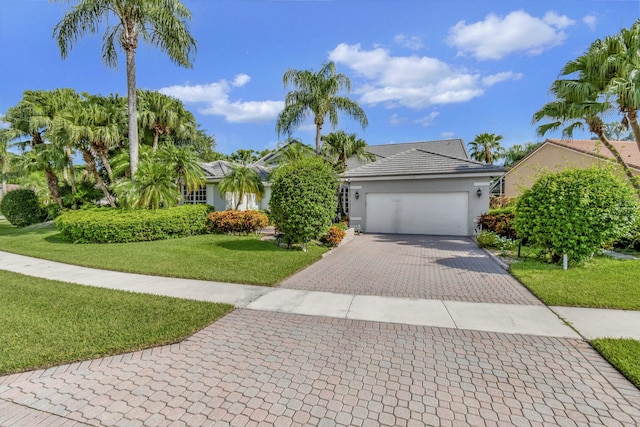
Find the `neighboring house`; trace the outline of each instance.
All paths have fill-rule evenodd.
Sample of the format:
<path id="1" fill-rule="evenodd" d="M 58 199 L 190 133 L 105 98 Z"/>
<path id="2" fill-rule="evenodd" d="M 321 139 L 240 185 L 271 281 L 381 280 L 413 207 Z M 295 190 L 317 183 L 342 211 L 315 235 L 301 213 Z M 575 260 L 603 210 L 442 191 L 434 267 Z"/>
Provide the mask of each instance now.
<path id="1" fill-rule="evenodd" d="M 6 191 L 7 193 L 10 191 L 21 188 L 20 187 L 20 186 L 16 184 L 5 184 L 6 186 Z M 4 195 L 2 190 L 2 186 L 0 186 L 0 201 Z"/>
<path id="2" fill-rule="evenodd" d="M 558 172 L 569 167 L 585 168 L 596 165 L 615 161 L 614 157 L 604 145 L 598 140 L 576 140 L 548 139 L 536 149 L 516 164 L 504 175 L 503 192 L 506 197 L 518 197 L 523 190 L 531 187 L 540 173 L 549 171 Z M 640 151 L 635 141 L 612 141 L 612 143 L 620 153 L 635 175 L 640 175 Z M 621 170 L 620 175 L 624 176 Z"/>
<path id="3" fill-rule="evenodd" d="M 340 175 L 343 181 L 341 192 L 342 209 L 350 218 L 350 225 L 366 232 L 402 234 L 423 234 L 468 236 L 474 233 L 477 217 L 489 210 L 489 186 L 493 178 L 502 176 L 505 169 L 499 166 L 488 165 L 470 160 L 463 141 L 459 139 L 367 146 L 367 151 L 375 155 L 377 161 L 364 163 L 352 158 L 347 163 L 347 171 Z M 225 160 L 201 164 L 206 176 L 206 186 L 185 195 L 185 203 L 206 203 L 220 210 L 231 209 L 234 205 L 231 195 L 220 195 L 217 185 L 224 176 L 229 173 L 231 164 Z M 271 168 L 277 165 L 282 151 L 278 150 L 252 165 L 260 175 L 265 185 L 265 195 L 259 204 L 253 197 L 239 209 L 268 209 L 271 193 L 270 184 L 267 180 Z"/>
<path id="4" fill-rule="evenodd" d="M 505 169 L 499 166 L 488 165 L 470 160 L 462 139 L 369 146 L 367 150 L 377 156 L 377 161 L 363 165 L 350 162 L 347 171 L 341 175 L 348 186 L 350 225 L 366 232 L 404 234 L 471 235 L 475 228 L 477 217 L 489 210 L 489 186 L 493 178 L 501 176 Z"/>

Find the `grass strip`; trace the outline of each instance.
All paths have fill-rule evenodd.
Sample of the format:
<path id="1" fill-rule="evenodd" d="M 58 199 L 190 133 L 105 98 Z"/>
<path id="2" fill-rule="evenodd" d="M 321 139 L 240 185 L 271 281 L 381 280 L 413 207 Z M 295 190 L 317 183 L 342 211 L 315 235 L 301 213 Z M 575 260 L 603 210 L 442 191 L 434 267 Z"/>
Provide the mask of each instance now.
<path id="1" fill-rule="evenodd" d="M 0 344 L 0 374 L 6 374 L 128 352 L 180 341 L 214 321 L 232 309 L 230 305 L 195 301 L 97 288 L 35 278 L 0 270 Z"/>
<path id="2" fill-rule="evenodd" d="M 558 265 L 544 263 L 536 260 L 528 260 L 512 264 L 510 268 L 512 274 L 538 297 L 548 305 L 585 307 L 630 310 L 640 310 L 640 260 L 618 260 L 606 257 L 596 257 L 583 266 L 571 267 L 565 271 Z"/>
<path id="3" fill-rule="evenodd" d="M 53 224 L 39 225 L 23 228 L 15 228 L 7 222 L 0 222 L 0 250 L 49 260 L 95 268 L 152 275 L 272 286 L 321 258 L 328 248 L 312 244 L 308 244 L 308 252 L 277 247 L 274 241 L 263 241 L 254 236 L 202 235 L 183 238 L 145 242 L 102 244 L 74 244 L 63 240 Z"/>
<path id="4" fill-rule="evenodd" d="M 590 342 L 596 350 L 615 367 L 637 387 L 640 388 L 640 341 L 629 339 L 620 339 L 607 338 L 603 339 L 597 339 Z"/>

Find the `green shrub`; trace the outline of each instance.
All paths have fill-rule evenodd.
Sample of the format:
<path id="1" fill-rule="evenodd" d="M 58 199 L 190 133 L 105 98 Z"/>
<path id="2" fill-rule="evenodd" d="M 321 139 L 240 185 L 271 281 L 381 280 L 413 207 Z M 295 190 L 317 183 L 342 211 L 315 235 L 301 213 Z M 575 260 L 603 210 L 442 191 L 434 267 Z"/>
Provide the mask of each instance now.
<path id="1" fill-rule="evenodd" d="M 0 206 L 0 210 L 7 220 L 13 225 L 17 227 L 23 227 L 42 222 L 46 217 L 46 213 L 41 207 L 38 201 L 38 197 L 34 191 L 30 189 L 17 189 L 7 193 L 2 199 Z"/>
<path id="2" fill-rule="evenodd" d="M 211 223 L 212 232 L 228 234 L 232 233 L 237 234 L 257 233 L 261 230 L 269 225 L 269 220 L 267 215 L 261 212 L 252 210 L 242 211 L 227 210 L 227 211 L 209 213 L 208 217 Z"/>
<path id="3" fill-rule="evenodd" d="M 571 262 L 581 262 L 587 259 L 604 245 L 620 238 L 630 231 L 637 220 L 640 206 L 633 190 L 620 178 L 604 168 L 590 168 L 588 169 L 568 169 L 559 173 L 548 173 L 541 176 L 534 184 L 532 188 L 525 191 L 518 201 L 513 225 L 519 237 L 528 239 L 531 244 L 545 251 L 552 262 L 558 262 L 563 254 L 567 254 Z"/>
<path id="4" fill-rule="evenodd" d="M 321 158 L 313 156 L 303 158 L 280 166 L 272 173 L 272 193 L 270 204 L 272 218 L 277 229 L 284 234 L 284 241 L 288 243 L 300 243 L 319 238 L 331 225 L 336 209 L 335 193 L 338 185 L 337 174 L 330 164 Z"/>
<path id="5" fill-rule="evenodd" d="M 328 246 L 338 246 L 343 239 L 346 235 L 346 231 L 337 224 L 335 224 L 327 231 L 328 232 L 319 239 L 324 244 Z"/>
<path id="6" fill-rule="evenodd" d="M 500 249 L 501 255 L 505 255 L 516 247 L 517 241 L 499 235 L 494 232 L 488 231 L 481 231 L 476 237 L 477 242 L 479 247 L 484 248 L 491 248 Z"/>
<path id="7" fill-rule="evenodd" d="M 201 234 L 206 233 L 207 217 L 210 208 L 205 205 L 185 205 L 172 208 L 153 210 L 137 210 L 133 211 L 120 209 L 106 208 L 65 212 L 56 219 L 55 223 L 57 228 L 65 239 L 80 243 L 114 243 L 159 240 Z"/>

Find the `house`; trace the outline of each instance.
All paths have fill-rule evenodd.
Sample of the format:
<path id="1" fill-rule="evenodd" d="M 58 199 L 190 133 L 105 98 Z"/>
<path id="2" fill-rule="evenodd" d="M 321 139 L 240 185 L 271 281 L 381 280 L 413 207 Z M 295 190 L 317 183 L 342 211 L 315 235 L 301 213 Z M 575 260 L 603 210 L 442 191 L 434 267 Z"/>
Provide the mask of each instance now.
<path id="1" fill-rule="evenodd" d="M 531 188 L 540 172 L 551 171 L 557 172 L 569 167 L 587 168 L 596 165 L 615 161 L 614 157 L 604 145 L 598 140 L 581 140 L 547 139 L 536 149 L 511 168 L 503 177 L 503 194 L 507 197 L 516 197 L 521 194 L 524 189 Z M 634 175 L 640 175 L 640 151 L 635 141 L 612 141 L 612 143 L 630 167 Z M 619 172 L 623 177 L 623 171 Z"/>
<path id="2" fill-rule="evenodd" d="M 368 151 L 375 155 L 378 160 L 363 165 L 350 161 L 346 172 L 341 175 L 348 190 L 350 225 L 366 232 L 402 234 L 471 235 L 475 228 L 477 218 L 489 209 L 489 187 L 492 179 L 503 174 L 504 167 L 489 165 L 470 160 L 462 139 L 446 140 L 369 146 Z"/>
<path id="3" fill-rule="evenodd" d="M 367 151 L 375 156 L 376 162 L 361 163 L 356 159 L 349 159 L 346 171 L 340 175 L 342 211 L 350 216 L 350 225 L 366 232 L 402 234 L 471 235 L 475 227 L 476 219 L 489 208 L 489 186 L 493 178 L 503 174 L 505 168 L 485 164 L 470 160 L 462 139 L 445 140 L 368 146 Z M 221 195 L 216 186 L 231 169 L 231 163 L 222 160 L 214 162 L 201 164 L 206 176 L 206 186 L 191 193 L 185 193 L 185 203 L 205 203 L 214 206 L 216 210 L 226 210 L 234 205 L 233 194 Z M 260 203 L 252 197 L 241 205 L 240 209 L 268 209 L 271 191 L 268 175 L 272 167 L 278 163 L 278 157 L 288 145 L 251 165 L 261 177 L 265 186 L 265 195 Z"/>

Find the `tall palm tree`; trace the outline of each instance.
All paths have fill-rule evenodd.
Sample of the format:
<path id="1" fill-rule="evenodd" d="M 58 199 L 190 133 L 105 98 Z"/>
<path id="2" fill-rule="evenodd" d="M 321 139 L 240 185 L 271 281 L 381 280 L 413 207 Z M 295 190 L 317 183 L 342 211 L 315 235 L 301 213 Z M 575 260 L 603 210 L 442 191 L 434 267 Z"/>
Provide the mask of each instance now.
<path id="1" fill-rule="evenodd" d="M 231 172 L 220 181 L 218 188 L 221 194 L 232 193 L 238 196 L 234 210 L 237 210 L 244 199 L 246 194 L 255 194 L 258 201 L 260 201 L 264 193 L 264 186 L 256 170 L 249 166 L 245 165 L 232 165 Z"/>
<path id="2" fill-rule="evenodd" d="M 205 184 L 205 175 L 203 170 L 200 165 L 200 160 L 196 154 L 190 148 L 186 147 L 179 148 L 172 145 L 166 144 L 158 151 L 153 160 L 166 165 L 170 170 L 177 186 L 181 184 L 185 185 L 187 191 L 193 191 Z"/>
<path id="3" fill-rule="evenodd" d="M 503 138 L 502 135 L 498 135 L 491 133 L 483 133 L 476 135 L 475 139 L 468 144 L 470 149 L 470 155 L 472 159 L 489 164 L 493 164 L 497 160 L 504 157 L 505 151 L 503 147 L 501 147 L 500 142 Z"/>
<path id="4" fill-rule="evenodd" d="M 142 128 L 151 131 L 153 138 L 153 150 L 154 154 L 158 150 L 160 136 L 183 133 L 188 135 L 195 134 L 196 126 L 196 120 L 192 113 L 186 110 L 182 102 L 176 98 L 154 91 L 142 90 L 138 90 L 138 95 L 139 123 Z"/>
<path id="5" fill-rule="evenodd" d="M 124 207 L 132 209 L 156 209 L 170 207 L 177 205 L 179 198 L 179 190 L 173 179 L 172 171 L 164 164 L 150 160 L 141 161 L 138 175 L 135 180 L 125 179 L 118 182 L 114 185 L 114 190 L 118 196 L 119 201 Z"/>
<path id="6" fill-rule="evenodd" d="M 338 173 L 344 172 L 347 167 L 346 160 L 355 156 L 360 162 L 375 161 L 375 155 L 367 152 L 367 142 L 357 137 L 355 133 L 347 134 L 342 130 L 337 132 L 332 132 L 322 137 L 323 144 L 322 149 L 323 154 L 333 162 Z"/>
<path id="7" fill-rule="evenodd" d="M 347 97 L 337 95 L 342 90 L 350 91 L 351 81 L 346 75 L 337 73 L 335 63 L 331 61 L 324 63 L 321 69 L 316 73 L 311 70 L 302 70 L 288 69 L 283 76 L 283 83 L 285 88 L 290 85 L 296 89 L 288 92 L 285 99 L 285 107 L 278 117 L 276 128 L 278 135 L 289 134 L 303 123 L 308 117 L 312 116 L 316 127 L 316 135 L 315 142 L 317 155 L 321 155 L 321 139 L 323 124 L 328 115 L 331 126 L 335 129 L 338 123 L 339 112 L 343 112 L 355 119 L 365 128 L 368 122 L 365 112 L 358 104 Z"/>
<path id="8" fill-rule="evenodd" d="M 66 58 L 74 43 L 87 33 L 94 34 L 98 32 L 102 22 L 106 21 L 106 28 L 103 36 L 102 57 L 104 64 L 114 68 L 117 64 L 116 43 L 124 50 L 126 58 L 128 113 L 128 133 L 130 157 L 131 176 L 135 178 L 138 162 L 138 133 L 135 54 L 140 39 L 158 48 L 169 56 L 170 60 L 180 66 L 191 67 L 191 58 L 196 48 L 196 43 L 188 28 L 188 22 L 191 18 L 191 14 L 187 7 L 179 0 L 77 0 L 76 5 L 70 8 L 54 28 L 53 34 L 57 41 L 62 57 Z"/>

